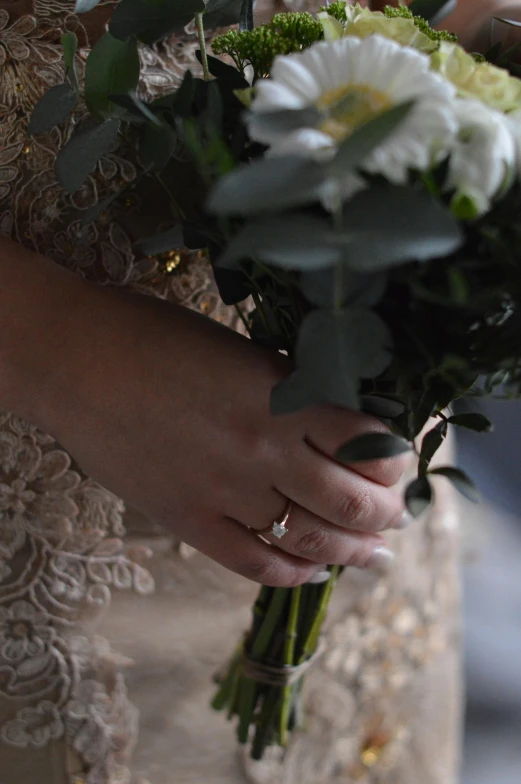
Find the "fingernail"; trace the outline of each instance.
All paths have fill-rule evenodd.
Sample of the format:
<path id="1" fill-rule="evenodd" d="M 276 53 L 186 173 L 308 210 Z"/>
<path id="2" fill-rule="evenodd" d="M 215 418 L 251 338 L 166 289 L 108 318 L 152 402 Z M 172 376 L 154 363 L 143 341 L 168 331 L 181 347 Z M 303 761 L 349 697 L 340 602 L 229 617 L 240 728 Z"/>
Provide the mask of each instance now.
<path id="1" fill-rule="evenodd" d="M 402 530 L 407 528 L 410 526 L 414 519 L 410 513 L 405 509 L 398 520 L 392 527 L 396 530 Z"/>
<path id="2" fill-rule="evenodd" d="M 388 548 L 384 546 L 378 546 L 373 551 L 366 565 L 366 568 L 373 569 L 379 571 L 386 571 L 389 569 L 395 558 L 394 553 Z"/>
<path id="3" fill-rule="evenodd" d="M 330 577 L 330 573 L 329 570 L 323 570 L 318 572 L 312 577 L 308 581 L 309 584 L 320 584 L 328 581 Z"/>

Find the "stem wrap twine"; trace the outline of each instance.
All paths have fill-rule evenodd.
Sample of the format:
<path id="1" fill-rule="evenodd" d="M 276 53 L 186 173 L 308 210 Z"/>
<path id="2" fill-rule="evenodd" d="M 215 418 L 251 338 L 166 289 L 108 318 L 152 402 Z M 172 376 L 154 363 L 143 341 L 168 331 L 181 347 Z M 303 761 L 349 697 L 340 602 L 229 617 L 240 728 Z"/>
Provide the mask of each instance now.
<path id="1" fill-rule="evenodd" d="M 244 676 L 263 684 L 270 686 L 283 688 L 294 684 L 300 680 L 310 668 L 324 652 L 326 646 L 324 638 L 320 638 L 316 651 L 307 659 L 298 665 L 273 665 L 253 660 L 245 653 L 242 658 L 242 666 Z"/>

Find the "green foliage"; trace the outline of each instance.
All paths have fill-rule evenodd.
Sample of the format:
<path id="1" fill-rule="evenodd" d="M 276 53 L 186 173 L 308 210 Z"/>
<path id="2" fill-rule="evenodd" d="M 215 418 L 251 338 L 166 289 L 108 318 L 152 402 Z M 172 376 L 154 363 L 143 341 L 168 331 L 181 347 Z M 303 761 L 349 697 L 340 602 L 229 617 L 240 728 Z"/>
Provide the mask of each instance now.
<path id="1" fill-rule="evenodd" d="M 461 494 L 469 500 L 473 502 L 477 502 L 480 500 L 480 496 L 473 482 L 467 474 L 461 470 L 452 466 L 447 466 L 434 469 L 428 473 L 431 475 L 438 476 L 443 476 L 448 479 Z"/>
<path id="2" fill-rule="evenodd" d="M 322 25 L 310 13 L 280 13 L 275 15 L 270 22 L 250 30 L 239 31 L 233 30 L 215 38 L 212 44 L 212 49 L 215 54 L 230 56 L 238 69 L 242 73 L 247 65 L 252 65 L 256 79 L 265 76 L 269 73 L 273 61 L 276 56 L 301 51 L 323 37 Z"/>
<path id="3" fill-rule="evenodd" d="M 323 218 L 297 213 L 287 213 L 283 216 L 271 215 L 247 223 L 244 229 L 233 238 L 218 261 L 218 265 L 237 269 L 241 260 L 257 258 L 281 268 L 304 270 L 316 269 L 334 265 L 340 261 L 347 239 L 338 236 L 329 222 Z"/>
<path id="4" fill-rule="evenodd" d="M 315 202 L 320 194 L 320 190 L 325 178 L 325 173 L 322 167 L 314 161 L 300 157 L 262 158 L 233 171 L 225 178 L 218 181 L 208 200 L 208 210 L 221 215 L 250 215 L 258 212 L 269 211 Z"/>
<path id="5" fill-rule="evenodd" d="M 90 52 L 86 62 L 84 95 L 87 105 L 92 115 L 97 119 L 104 119 L 121 116 L 123 112 L 120 106 L 110 100 L 111 95 L 127 94 L 137 87 L 139 77 L 140 67 L 136 41 L 132 39 L 122 41 L 114 37 L 110 33 L 106 33 L 94 46 Z"/>
<path id="6" fill-rule="evenodd" d="M 432 459 L 447 435 L 448 425 L 446 420 L 443 419 L 423 437 L 419 463 L 419 475 L 425 475 Z"/>
<path id="7" fill-rule="evenodd" d="M 457 250 L 463 242 L 463 233 L 447 208 L 425 190 L 391 185 L 376 185 L 361 192 L 345 204 L 342 227 L 351 240 L 346 249 L 345 262 L 351 267 L 362 272 L 372 272 L 393 267 L 414 260 L 423 261 L 447 255 Z"/>
<path id="8" fill-rule="evenodd" d="M 207 28 L 223 27 L 235 24 L 239 21 L 243 4 L 243 0 L 208 0 L 205 7 L 204 16 L 204 27 Z"/>
<path id="9" fill-rule="evenodd" d="M 160 40 L 176 30 L 182 29 L 193 19 L 196 13 L 203 12 L 205 7 L 203 0 L 139 0 L 121 0 L 112 14 L 109 26 L 110 33 L 116 38 L 126 40 L 131 37 L 136 37 L 142 42 L 150 45 Z"/>
<path id="10" fill-rule="evenodd" d="M 344 23 L 347 21 L 346 8 L 346 4 L 345 0 L 337 0 L 339 1 L 320 7 L 319 10 L 321 12 L 326 12 L 333 17 L 339 21 Z"/>
<path id="11" fill-rule="evenodd" d="M 55 172 L 58 180 L 68 192 L 74 193 L 82 186 L 88 175 L 92 172 L 103 155 L 109 152 L 115 142 L 119 131 L 120 123 L 116 120 L 109 120 L 103 123 L 87 127 L 74 134 L 58 154 L 55 164 Z"/>
<path id="12" fill-rule="evenodd" d="M 348 442 L 339 449 L 335 455 L 335 459 L 346 464 L 357 462 L 376 460 L 399 456 L 412 450 L 412 445 L 404 439 L 389 433 L 369 433 L 357 437 Z"/>
<path id="13" fill-rule="evenodd" d="M 409 115 L 414 106 L 414 102 L 410 101 L 397 105 L 381 113 L 374 118 L 364 123 L 353 131 L 339 146 L 338 150 L 331 164 L 330 169 L 332 175 L 339 177 L 353 170 L 397 129 Z"/>
<path id="14" fill-rule="evenodd" d="M 427 20 L 432 17 L 426 15 L 426 11 L 422 14 L 420 9 L 424 6 L 417 5 L 416 8 L 413 3 L 410 7 L 401 6 L 396 8 L 388 5 L 384 10 L 385 15 L 389 18 L 396 18 L 400 17 L 413 19 L 416 26 L 421 32 L 433 41 L 440 41 L 457 42 L 457 35 L 444 31 L 434 30 Z M 447 4 L 447 0 L 427 0 L 432 8 L 436 6 L 441 7 Z M 410 8 L 414 8 L 414 13 Z"/>
<path id="15" fill-rule="evenodd" d="M 68 84 L 60 84 L 51 88 L 39 99 L 34 108 L 30 121 L 28 130 L 29 134 L 40 134 L 48 131 L 65 120 L 76 106 L 78 98 L 74 89 Z"/>
<path id="16" fill-rule="evenodd" d="M 433 499 L 433 490 L 431 484 L 426 476 L 422 476 L 410 483 L 407 487 L 405 493 L 405 501 L 408 510 L 413 517 L 418 517 L 429 507 Z"/>
<path id="17" fill-rule="evenodd" d="M 306 406 L 318 403 L 328 403 L 353 409 L 359 408 L 358 398 L 361 379 L 377 377 L 388 366 L 391 356 L 392 339 L 387 327 L 377 314 L 367 308 L 348 308 L 340 310 L 318 309 L 307 314 L 300 329 L 295 355 L 296 371 L 272 390 L 271 413 L 279 414 L 297 410 Z"/>
<path id="18" fill-rule="evenodd" d="M 491 432 L 494 427 L 488 418 L 482 414 L 478 413 L 471 413 L 469 412 L 451 416 L 448 421 L 451 424 L 482 433 Z"/>

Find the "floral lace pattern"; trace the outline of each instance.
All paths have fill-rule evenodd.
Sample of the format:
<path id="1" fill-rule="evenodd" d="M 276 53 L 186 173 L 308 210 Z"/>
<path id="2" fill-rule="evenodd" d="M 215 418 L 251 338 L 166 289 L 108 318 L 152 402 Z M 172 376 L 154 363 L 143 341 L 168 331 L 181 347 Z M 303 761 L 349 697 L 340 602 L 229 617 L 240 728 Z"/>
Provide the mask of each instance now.
<path id="1" fill-rule="evenodd" d="M 0 743 L 19 748 L 40 748 L 53 741 L 65 742 L 81 761 L 81 778 L 91 784 L 126 781 L 128 777 L 126 763 L 136 732 L 136 711 L 128 702 L 117 656 L 79 636 L 78 630 L 108 606 L 112 589 L 131 589 L 144 594 L 154 589 L 150 574 L 124 551 L 124 502 L 86 476 L 54 439 L 13 415 L 0 414 Z M 175 260 L 136 257 L 127 221 L 139 212 L 139 203 L 132 197 L 103 211 L 95 221 L 83 223 L 81 214 L 135 179 L 138 169 L 132 161 L 133 148 L 123 149 L 119 141 L 74 196 L 65 193 L 56 181 L 53 170 L 55 156 L 82 118 L 81 109 L 63 126 L 39 137 L 27 137 L 27 123 L 35 103 L 48 88 L 64 80 L 59 36 L 67 29 L 87 35 L 69 0 L 33 0 L 33 13 L 13 19 L 0 0 L 0 232 L 49 257 L 79 274 L 102 283 L 128 286 L 199 309 L 223 321 L 230 320 L 212 289 L 208 263 L 202 254 L 178 254 Z M 194 32 L 169 44 L 141 50 L 144 95 L 154 96 L 175 85 L 188 65 L 197 68 Z M 87 50 L 77 57 L 80 76 Z"/>

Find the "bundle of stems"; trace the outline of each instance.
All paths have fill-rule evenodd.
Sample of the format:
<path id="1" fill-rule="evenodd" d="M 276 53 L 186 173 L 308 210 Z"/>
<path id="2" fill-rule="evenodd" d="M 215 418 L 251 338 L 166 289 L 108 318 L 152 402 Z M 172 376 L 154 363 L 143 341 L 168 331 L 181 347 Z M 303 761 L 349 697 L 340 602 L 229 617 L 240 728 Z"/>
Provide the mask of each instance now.
<path id="1" fill-rule="evenodd" d="M 318 651 L 322 627 L 335 583 L 341 568 L 333 565 L 329 570 L 329 580 L 320 584 L 307 584 L 294 588 L 274 588 L 263 586 L 254 605 L 251 629 L 239 645 L 212 703 L 214 710 L 227 710 L 229 718 L 238 717 L 238 741 L 243 744 L 251 742 L 251 755 L 253 759 L 261 759 L 267 747 L 275 743 L 286 748 L 292 730 L 302 725 L 303 712 L 301 708 L 303 679 L 306 668 Z"/>

